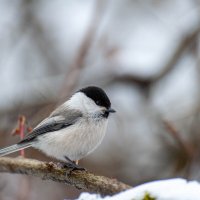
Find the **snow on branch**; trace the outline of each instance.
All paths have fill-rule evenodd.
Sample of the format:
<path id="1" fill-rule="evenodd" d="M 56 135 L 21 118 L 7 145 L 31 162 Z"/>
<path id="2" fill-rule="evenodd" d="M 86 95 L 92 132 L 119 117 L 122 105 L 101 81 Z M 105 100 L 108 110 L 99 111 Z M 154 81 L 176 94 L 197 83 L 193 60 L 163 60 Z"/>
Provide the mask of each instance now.
<path id="1" fill-rule="evenodd" d="M 125 184 L 116 180 L 117 179 L 112 179 L 102 176 L 98 176 L 88 172 L 87 171 L 77 170 L 72 171 L 70 168 L 61 168 L 56 165 L 52 163 L 43 162 L 36 160 L 32 159 L 20 158 L 16 158 L 2 157 L 0 160 L 0 172 L 9 173 L 23 174 L 38 177 L 44 180 L 52 180 L 57 182 L 64 183 L 71 185 L 79 189 L 87 190 L 94 193 L 98 193 L 102 195 L 112 195 L 125 190 L 126 190 L 132 187 Z"/>
<path id="2" fill-rule="evenodd" d="M 112 196 L 110 197 L 108 196 L 104 198 L 96 194 L 82 193 L 78 199 L 76 200 L 130 200 L 199 200 L 200 198 L 200 184 L 196 181 L 188 181 L 184 179 L 178 178 L 173 178 L 175 179 L 170 179 L 154 181 L 137 186 L 131 189 Z"/>

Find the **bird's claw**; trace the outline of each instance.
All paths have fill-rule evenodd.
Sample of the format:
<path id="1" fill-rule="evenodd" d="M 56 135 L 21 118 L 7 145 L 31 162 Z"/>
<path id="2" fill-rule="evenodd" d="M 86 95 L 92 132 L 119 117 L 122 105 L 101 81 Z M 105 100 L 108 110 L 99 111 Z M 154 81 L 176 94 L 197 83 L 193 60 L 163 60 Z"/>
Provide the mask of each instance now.
<path id="1" fill-rule="evenodd" d="M 75 164 L 76 163 L 70 163 L 61 162 L 57 163 L 57 166 L 61 168 L 70 168 L 70 171 L 79 170 L 87 171 L 86 170 L 86 169 L 82 167 Z"/>
<path id="2" fill-rule="evenodd" d="M 86 169 L 82 167 L 77 165 L 74 163 L 62 163 L 65 165 L 62 167 L 66 167 L 71 169 L 71 171 L 77 170 L 81 170 L 86 171 Z"/>

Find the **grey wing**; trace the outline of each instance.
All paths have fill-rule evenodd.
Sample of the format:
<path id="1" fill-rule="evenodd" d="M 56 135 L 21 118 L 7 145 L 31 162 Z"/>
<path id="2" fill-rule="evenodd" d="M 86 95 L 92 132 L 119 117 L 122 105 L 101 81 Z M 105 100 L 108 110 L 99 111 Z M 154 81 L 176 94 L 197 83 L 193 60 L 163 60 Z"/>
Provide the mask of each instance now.
<path id="1" fill-rule="evenodd" d="M 68 110 L 68 112 L 62 113 L 58 113 L 61 115 L 52 115 L 44 120 L 37 126 L 34 128 L 32 132 L 25 137 L 26 138 L 22 140 L 17 144 L 20 144 L 32 141 L 36 139 L 39 135 L 45 134 L 49 132 L 54 132 L 72 125 L 78 121 L 82 115 L 80 112 L 75 112 L 72 110 Z"/>

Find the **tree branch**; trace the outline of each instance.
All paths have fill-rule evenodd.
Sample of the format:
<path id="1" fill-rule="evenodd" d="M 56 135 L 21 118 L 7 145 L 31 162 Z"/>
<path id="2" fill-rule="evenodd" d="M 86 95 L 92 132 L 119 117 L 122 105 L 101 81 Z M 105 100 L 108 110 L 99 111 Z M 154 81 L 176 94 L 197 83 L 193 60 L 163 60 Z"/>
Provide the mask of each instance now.
<path id="1" fill-rule="evenodd" d="M 200 26 L 197 26 L 194 30 L 187 34 L 188 35 L 183 36 L 183 38 L 180 42 L 175 49 L 173 53 L 169 58 L 169 59 L 164 65 L 162 68 L 163 69 L 156 74 L 150 77 L 145 77 L 137 75 L 131 74 L 116 76 L 111 79 L 111 82 L 119 81 L 133 84 L 137 84 L 141 86 L 146 87 L 150 85 L 155 84 L 161 80 L 164 77 L 171 71 L 173 70 L 179 60 L 184 54 L 187 48 L 188 49 L 189 48 L 191 44 L 195 42 L 195 41 L 199 35 L 200 31 Z"/>
<path id="2" fill-rule="evenodd" d="M 131 188 L 131 186 L 125 184 L 120 182 L 115 179 L 111 179 L 106 177 L 100 176 L 95 175 L 86 171 L 76 170 L 73 171 L 69 168 L 61 168 L 56 165 L 49 163 L 31 159 L 21 158 L 16 158 L 2 157 L 0 160 L 0 172 L 9 173 L 24 174 L 33 176 L 38 177 L 44 180 L 52 180 L 56 182 L 65 183 L 73 186 L 79 189 L 89 190 L 91 192 L 98 193 L 102 195 L 112 195 L 124 190 Z"/>

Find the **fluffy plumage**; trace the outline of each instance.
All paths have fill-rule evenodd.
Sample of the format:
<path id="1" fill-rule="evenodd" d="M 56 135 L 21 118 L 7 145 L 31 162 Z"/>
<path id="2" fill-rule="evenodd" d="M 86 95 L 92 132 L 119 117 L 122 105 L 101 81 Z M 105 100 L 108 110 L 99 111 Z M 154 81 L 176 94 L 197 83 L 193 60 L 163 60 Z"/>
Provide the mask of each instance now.
<path id="1" fill-rule="evenodd" d="M 108 120 L 109 113 L 115 111 L 110 108 L 111 104 L 109 99 L 106 94 L 101 88 L 90 86 L 91 87 L 84 88 L 75 93 L 71 98 L 52 112 L 49 117 L 45 119 L 37 126 L 33 129 L 32 133 L 28 135 L 25 139 L 21 141 L 17 144 L 0 150 L 0 156 L 2 156 L 19 150 L 24 148 L 33 147 L 40 150 L 49 156 L 57 158 L 59 160 L 66 161 L 65 157 L 66 157 L 73 161 L 78 160 L 84 157 L 94 150 L 101 142 L 105 134 Z"/>

